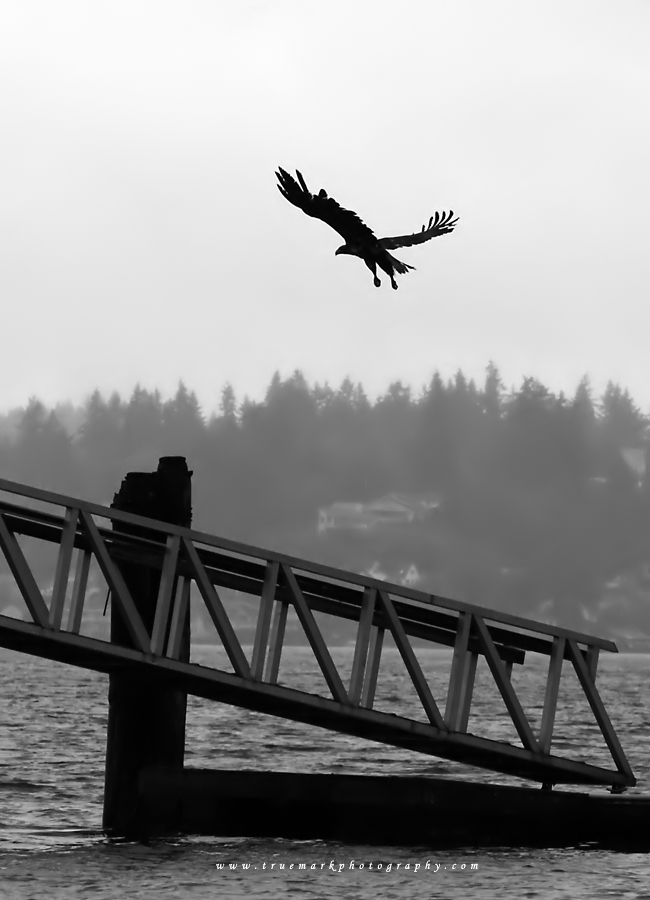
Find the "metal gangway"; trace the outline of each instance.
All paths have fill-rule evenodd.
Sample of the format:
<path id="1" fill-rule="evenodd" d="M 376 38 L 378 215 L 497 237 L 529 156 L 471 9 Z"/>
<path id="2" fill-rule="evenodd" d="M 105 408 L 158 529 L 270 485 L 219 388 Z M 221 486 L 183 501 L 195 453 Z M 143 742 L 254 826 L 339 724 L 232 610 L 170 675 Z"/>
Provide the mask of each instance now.
<path id="1" fill-rule="evenodd" d="M 397 585 L 28 486 L 0 479 L 0 548 L 25 606 L 25 620 L 0 614 L 0 646 L 106 673 L 132 669 L 193 695 L 549 785 L 562 783 L 609 785 L 618 791 L 636 782 L 595 684 L 600 650 L 618 652 L 611 641 Z M 611 769 L 551 752 L 563 663 L 572 666 L 615 766 Z M 467 732 L 478 657 L 484 658 L 518 735 L 520 746 Z M 427 721 L 387 713 L 374 707 L 385 633 L 391 635 L 423 709 Z M 331 696 L 308 693 L 278 682 L 288 611 L 295 610 Z M 81 633 L 91 563 L 97 564 L 129 634 L 130 647 Z M 230 661 L 230 670 L 181 660 L 182 632 L 193 585 L 192 603 L 203 603 Z M 527 652 L 546 655 L 550 664 L 541 702 L 541 726 L 534 731 L 512 682 L 512 666 L 525 664 Z M 319 613 L 358 622 L 351 674 L 344 682 L 314 614 Z M 119 569 L 124 562 L 157 571 L 160 583 L 152 629 L 147 629 Z M 244 652 L 218 589 L 227 588 L 260 598 L 253 647 Z M 454 649 L 446 697 L 435 698 L 411 641 L 415 638 Z M 58 546 L 49 588 L 41 590 L 24 546 L 28 541 Z"/>

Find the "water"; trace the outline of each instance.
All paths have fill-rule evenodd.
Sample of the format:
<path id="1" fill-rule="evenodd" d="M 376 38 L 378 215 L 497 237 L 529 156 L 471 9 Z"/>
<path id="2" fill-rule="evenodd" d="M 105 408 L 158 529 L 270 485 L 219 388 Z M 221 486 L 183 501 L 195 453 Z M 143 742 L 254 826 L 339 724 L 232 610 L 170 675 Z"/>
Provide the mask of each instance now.
<path id="1" fill-rule="evenodd" d="M 74 898 L 229 898 L 431 898 L 635 898 L 650 897 L 650 856 L 575 848 L 563 850 L 438 850 L 428 847 L 363 847 L 329 842 L 234 838 L 185 838 L 142 845 L 107 841 L 100 831 L 107 713 L 107 677 L 0 649 L 0 899 L 15 900 Z M 515 781 L 428 757 L 217 704 L 189 698 L 186 765 L 190 766 L 349 773 L 463 776 L 506 783 Z M 648 685 L 650 677 L 650 656 L 605 654 L 599 669 L 599 688 L 639 782 L 634 792 L 650 792 Z M 577 684 L 565 667 L 554 749 L 610 766 L 607 753 Z M 514 732 L 487 670 L 479 673 L 470 731 L 514 741 Z M 423 718 L 397 654 L 389 649 L 383 657 L 377 707 Z M 327 693 L 308 648 L 285 648 L 281 678 L 285 683 Z M 534 725 L 539 722 L 544 663 L 530 654 L 525 667 L 516 669 L 512 679 Z M 444 699 L 451 655 L 446 651 L 417 651 L 436 697 Z M 222 664 L 220 651 L 208 647 L 197 649 L 196 661 Z M 341 673 L 350 672 L 352 649 L 332 651 Z"/>

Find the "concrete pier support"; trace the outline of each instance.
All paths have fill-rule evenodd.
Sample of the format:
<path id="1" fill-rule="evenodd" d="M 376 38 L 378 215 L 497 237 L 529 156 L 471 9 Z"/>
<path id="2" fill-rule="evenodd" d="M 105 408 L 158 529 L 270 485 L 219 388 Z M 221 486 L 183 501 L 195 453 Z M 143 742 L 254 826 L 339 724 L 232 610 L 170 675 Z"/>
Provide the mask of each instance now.
<path id="1" fill-rule="evenodd" d="M 137 784 L 142 769 L 163 767 L 173 770 L 183 770 L 187 693 L 167 687 L 157 678 L 126 669 L 110 674 L 108 723 L 103 821 L 103 829 L 113 836 L 140 837 L 141 814 Z M 112 504 L 113 508 L 187 527 L 191 525 L 191 474 L 183 457 L 162 457 L 155 473 L 132 472 L 127 474 Z M 146 629 L 151 636 L 161 575 L 159 570 L 123 561 L 116 561 Z M 128 647 L 132 644 L 120 612 L 113 603 L 111 610 L 111 642 Z M 156 532 L 114 521 L 114 530 L 142 536 L 152 540 L 161 540 Z M 184 626 L 180 657 L 181 661 L 189 661 L 190 627 L 188 608 Z"/>
<path id="2" fill-rule="evenodd" d="M 650 852 L 650 796 L 642 794 L 621 796 L 600 790 L 590 793 L 492 784 L 437 777 L 321 774 L 242 770 L 213 770 L 189 769 L 169 771 L 160 768 L 143 771 L 139 782 L 142 801 L 142 821 L 150 837 L 180 833 L 235 837 L 280 837 L 292 840 L 320 840 L 389 846 L 410 846 L 437 851 L 447 848 L 486 847 L 556 847 L 592 844 L 598 848 L 641 853 Z"/>

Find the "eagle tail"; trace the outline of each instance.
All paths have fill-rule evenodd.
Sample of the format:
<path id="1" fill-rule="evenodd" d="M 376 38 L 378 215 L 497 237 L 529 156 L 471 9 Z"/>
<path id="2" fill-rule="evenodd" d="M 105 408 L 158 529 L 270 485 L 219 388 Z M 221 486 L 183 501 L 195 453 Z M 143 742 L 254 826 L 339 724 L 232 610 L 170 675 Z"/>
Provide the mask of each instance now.
<path id="1" fill-rule="evenodd" d="M 389 253 L 387 254 L 395 270 L 399 274 L 405 274 L 409 271 L 415 269 L 415 267 L 404 263 Z"/>

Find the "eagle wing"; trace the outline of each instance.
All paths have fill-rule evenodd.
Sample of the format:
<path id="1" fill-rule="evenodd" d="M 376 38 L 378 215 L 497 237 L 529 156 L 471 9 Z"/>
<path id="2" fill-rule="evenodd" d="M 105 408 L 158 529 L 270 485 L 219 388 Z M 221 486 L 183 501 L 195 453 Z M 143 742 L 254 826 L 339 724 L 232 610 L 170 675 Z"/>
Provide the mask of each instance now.
<path id="1" fill-rule="evenodd" d="M 388 237 L 379 239 L 379 243 L 383 248 L 388 250 L 415 245 L 425 242 L 437 236 L 451 232 L 459 219 L 453 217 L 453 210 L 448 213 L 443 212 L 442 214 L 436 212 L 434 217 L 430 218 L 428 225 L 423 225 L 421 231 L 414 234 L 394 237 Z"/>
<path id="2" fill-rule="evenodd" d="M 372 230 L 360 219 L 356 213 L 342 207 L 322 189 L 317 195 L 312 194 L 309 190 L 300 171 L 296 170 L 298 181 L 280 167 L 276 174 L 279 181 L 278 188 L 284 197 L 308 215 L 322 220 L 340 234 L 348 243 L 356 243 L 360 241 L 378 240 Z"/>

